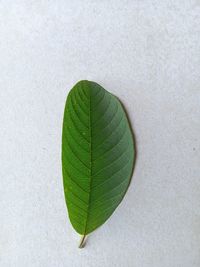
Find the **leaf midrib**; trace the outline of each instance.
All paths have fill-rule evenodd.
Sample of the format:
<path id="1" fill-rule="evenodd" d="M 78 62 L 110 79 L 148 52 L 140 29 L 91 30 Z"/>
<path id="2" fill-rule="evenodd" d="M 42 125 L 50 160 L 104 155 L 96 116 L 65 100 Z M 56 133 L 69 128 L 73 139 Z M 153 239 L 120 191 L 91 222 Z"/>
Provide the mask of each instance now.
<path id="1" fill-rule="evenodd" d="M 88 220 L 90 211 L 91 193 L 90 193 L 92 186 L 92 129 L 91 124 L 92 126 L 91 113 L 92 115 L 91 106 L 91 88 L 88 89 L 90 89 L 89 92 L 89 130 L 90 142 L 89 140 L 90 144 L 89 143 L 90 151 L 90 180 L 89 191 L 89 195 L 87 211 L 86 223 L 85 224 L 84 235 L 86 235 L 87 228 L 88 224 Z"/>

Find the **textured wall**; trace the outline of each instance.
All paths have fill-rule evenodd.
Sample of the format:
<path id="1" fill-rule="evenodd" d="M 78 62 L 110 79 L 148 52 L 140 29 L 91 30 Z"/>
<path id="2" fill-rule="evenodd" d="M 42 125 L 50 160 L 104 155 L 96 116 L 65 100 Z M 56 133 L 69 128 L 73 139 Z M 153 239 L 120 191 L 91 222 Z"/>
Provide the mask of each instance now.
<path id="1" fill-rule="evenodd" d="M 167 0 L 163 1 L 115 0 L 106 1 L 84 0 L 41 0 L 0 0 L 0 7 L 0 178 L 0 267 L 7 267 L 181 267 L 200 267 L 200 179 L 199 175 L 200 143 L 199 139 L 200 131 L 200 0 Z M 125 199 L 109 221 L 90 236 L 86 247 L 82 251 L 77 248 L 79 236 L 74 232 L 67 217 L 62 185 L 60 154 L 62 118 L 66 95 L 73 84 L 81 79 L 94 80 L 118 96 L 126 106 L 136 134 L 138 153 L 138 157 L 133 180 Z"/>

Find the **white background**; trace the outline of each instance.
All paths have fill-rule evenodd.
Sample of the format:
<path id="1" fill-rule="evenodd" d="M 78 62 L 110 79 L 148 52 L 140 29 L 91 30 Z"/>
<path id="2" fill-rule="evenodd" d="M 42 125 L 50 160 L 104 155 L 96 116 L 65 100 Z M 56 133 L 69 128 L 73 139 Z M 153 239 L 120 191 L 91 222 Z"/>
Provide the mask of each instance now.
<path id="1" fill-rule="evenodd" d="M 0 0 L 0 7 L 0 244 L 0 267 L 173 267 L 200 267 L 200 262 L 200 70 L 200 0 L 167 0 L 163 1 L 115 0 L 78 0 Z M 79 237 L 70 225 L 66 210 L 62 185 L 61 164 L 60 155 L 62 118 L 66 96 L 73 85 L 80 79 L 94 80 L 119 97 L 127 108 L 136 135 L 138 155 L 135 172 L 131 185 L 123 202 L 106 224 L 90 235 L 85 248 L 81 250 L 77 248 Z"/>

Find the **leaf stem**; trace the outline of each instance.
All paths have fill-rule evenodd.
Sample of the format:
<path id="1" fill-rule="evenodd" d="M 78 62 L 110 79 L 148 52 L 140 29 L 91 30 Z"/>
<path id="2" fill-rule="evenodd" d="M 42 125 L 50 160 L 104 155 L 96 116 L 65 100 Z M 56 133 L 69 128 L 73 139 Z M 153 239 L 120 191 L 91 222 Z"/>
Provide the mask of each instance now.
<path id="1" fill-rule="evenodd" d="M 86 235 L 82 235 L 79 245 L 79 248 L 84 248 L 85 244 L 85 241 Z"/>

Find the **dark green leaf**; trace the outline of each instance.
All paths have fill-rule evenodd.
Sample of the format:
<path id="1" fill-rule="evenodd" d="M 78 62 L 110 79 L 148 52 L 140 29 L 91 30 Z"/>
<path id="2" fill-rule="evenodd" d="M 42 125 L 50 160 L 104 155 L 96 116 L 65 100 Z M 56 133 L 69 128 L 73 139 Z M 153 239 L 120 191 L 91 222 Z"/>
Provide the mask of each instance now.
<path id="1" fill-rule="evenodd" d="M 64 187 L 65 194 L 70 220 L 73 226 L 78 233 L 85 235 L 93 231 L 108 219 L 119 204 L 126 192 L 131 178 L 135 155 L 134 144 L 133 138 L 126 115 L 118 99 L 95 82 L 85 81 L 79 81 L 73 88 L 68 95 L 65 108 L 63 124 L 62 145 L 62 164 Z"/>

